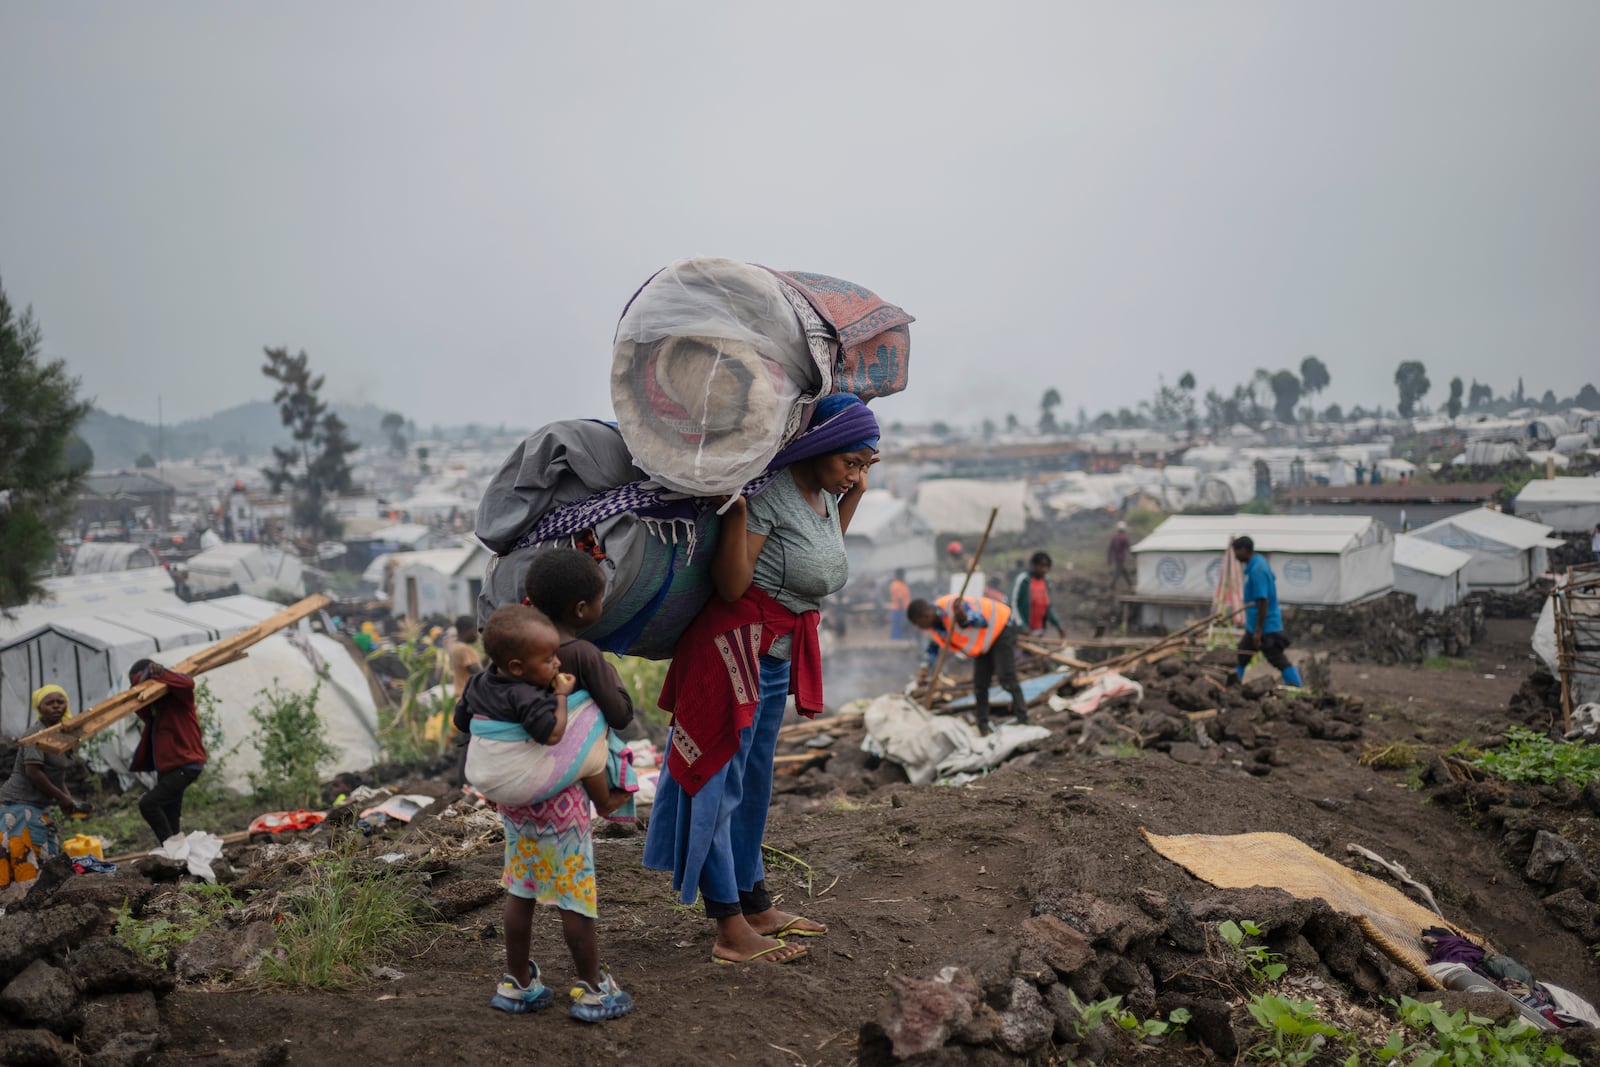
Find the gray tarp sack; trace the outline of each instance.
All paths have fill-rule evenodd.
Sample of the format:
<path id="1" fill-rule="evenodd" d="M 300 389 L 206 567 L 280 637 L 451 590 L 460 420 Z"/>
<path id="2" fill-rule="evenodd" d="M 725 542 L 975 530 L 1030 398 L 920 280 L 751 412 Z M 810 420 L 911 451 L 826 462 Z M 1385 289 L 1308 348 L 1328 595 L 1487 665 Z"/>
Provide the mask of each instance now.
<path id="1" fill-rule="evenodd" d="M 633 463 L 627 447 L 615 426 L 594 420 L 565 420 L 538 429 L 517 446 L 487 486 L 477 512 L 475 534 L 495 555 L 487 569 L 477 608 L 481 626 L 496 607 L 522 600 L 521 580 L 532 555 L 550 545 L 516 546 L 544 514 L 558 506 L 582 500 L 604 491 L 646 477 Z M 642 533 L 631 516 L 621 516 L 598 525 L 597 533 L 607 548 L 608 559 L 601 564 L 606 576 L 608 601 L 617 589 L 626 590 L 638 572 L 643 552 Z"/>

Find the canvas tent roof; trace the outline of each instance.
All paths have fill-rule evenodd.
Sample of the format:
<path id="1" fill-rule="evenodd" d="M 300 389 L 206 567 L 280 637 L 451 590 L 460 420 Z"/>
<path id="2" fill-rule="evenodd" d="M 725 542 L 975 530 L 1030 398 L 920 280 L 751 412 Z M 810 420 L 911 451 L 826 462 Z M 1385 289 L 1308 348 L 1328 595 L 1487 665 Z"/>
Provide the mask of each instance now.
<path id="1" fill-rule="evenodd" d="M 1031 513 L 1028 484 L 1025 480 L 993 481 L 970 479 L 930 479 L 918 483 L 915 509 L 935 533 L 978 534 L 985 529 L 992 509 L 999 508 L 993 532 L 1022 532 Z"/>
<path id="2" fill-rule="evenodd" d="M 426 567 L 447 575 L 457 575 L 472 559 L 478 548 L 477 544 L 469 543 L 455 547 L 393 554 L 398 570 L 420 567 Z"/>
<path id="3" fill-rule="evenodd" d="M 888 490 L 869 489 L 858 502 L 847 536 L 864 538 L 869 541 L 874 540 L 886 530 L 891 528 L 910 508 L 910 502 L 894 497 Z M 916 519 L 917 524 L 921 525 L 921 519 Z"/>
<path id="4" fill-rule="evenodd" d="M 1413 533 L 1420 534 L 1450 526 L 1482 539 L 1520 550 L 1542 547 L 1558 547 L 1564 543 L 1550 537 L 1551 527 L 1512 516 L 1486 508 L 1479 508 L 1452 515 L 1420 528 Z"/>
<path id="5" fill-rule="evenodd" d="M 1371 517 L 1314 515 L 1278 516 L 1239 515 L 1220 516 L 1179 515 L 1169 518 L 1133 548 L 1134 553 L 1147 552 L 1222 551 L 1234 536 L 1245 535 L 1251 536 L 1257 550 L 1264 553 L 1338 554 L 1367 541 L 1369 532 L 1377 524 Z"/>
<path id="6" fill-rule="evenodd" d="M 71 563 L 71 573 L 76 575 L 140 569 L 159 566 L 159 562 L 154 552 L 143 544 L 127 542 L 97 541 L 85 541 L 74 550 Z"/>
<path id="7" fill-rule="evenodd" d="M 1600 477 L 1560 477 L 1553 479 L 1541 479 L 1528 482 L 1515 499 L 1520 510 L 1525 504 L 1534 505 L 1545 503 L 1572 504 L 1600 504 Z"/>
<path id="8" fill-rule="evenodd" d="M 1395 540 L 1394 566 L 1446 578 L 1472 563 L 1472 555 L 1407 534 L 1396 534 Z"/>
<path id="9" fill-rule="evenodd" d="M 46 594 L 44 599 L 14 609 L 10 617 L 0 614 L 0 640 L 56 619 L 102 611 L 182 604 L 174 591 L 174 582 L 169 572 L 160 567 L 44 579 L 41 584 Z"/>

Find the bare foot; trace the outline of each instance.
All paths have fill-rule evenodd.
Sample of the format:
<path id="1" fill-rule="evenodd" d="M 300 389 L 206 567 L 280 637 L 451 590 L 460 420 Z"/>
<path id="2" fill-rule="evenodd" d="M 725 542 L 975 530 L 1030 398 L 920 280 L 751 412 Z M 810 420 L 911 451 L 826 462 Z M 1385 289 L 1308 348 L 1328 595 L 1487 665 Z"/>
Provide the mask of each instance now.
<path id="1" fill-rule="evenodd" d="M 762 962 L 785 963 L 806 954 L 804 946 L 787 945 L 776 939 L 762 935 L 744 921 L 728 921 L 718 923 L 718 936 L 712 952 L 715 957 L 731 962 L 745 962 L 754 960 Z"/>
<path id="2" fill-rule="evenodd" d="M 746 916 L 751 929 L 764 936 L 821 936 L 828 932 L 827 926 L 812 920 L 770 908 L 764 912 Z"/>

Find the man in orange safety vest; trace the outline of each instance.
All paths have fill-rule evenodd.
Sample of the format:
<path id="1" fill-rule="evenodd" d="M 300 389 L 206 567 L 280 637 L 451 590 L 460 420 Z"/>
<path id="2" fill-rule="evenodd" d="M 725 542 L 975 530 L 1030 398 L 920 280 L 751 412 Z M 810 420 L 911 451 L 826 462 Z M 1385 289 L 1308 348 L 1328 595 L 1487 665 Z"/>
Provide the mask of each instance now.
<path id="1" fill-rule="evenodd" d="M 930 639 L 918 681 L 925 681 L 942 648 L 948 645 L 951 652 L 972 660 L 976 720 L 980 735 L 992 733 L 989 718 L 989 695 L 991 682 L 995 680 L 1011 697 L 1013 715 L 1019 724 L 1027 720 L 1027 701 L 1019 682 L 1016 665 L 1016 635 L 1011 607 L 988 597 L 956 597 L 948 594 L 931 603 L 920 599 L 912 602 L 905 613 L 909 622 L 928 633 Z"/>

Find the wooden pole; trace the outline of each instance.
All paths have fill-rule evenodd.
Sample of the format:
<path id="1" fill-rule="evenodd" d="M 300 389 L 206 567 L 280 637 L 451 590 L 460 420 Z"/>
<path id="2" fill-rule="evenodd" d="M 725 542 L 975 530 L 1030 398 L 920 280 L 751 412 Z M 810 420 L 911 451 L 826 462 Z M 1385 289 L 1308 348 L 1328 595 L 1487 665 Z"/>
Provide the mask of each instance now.
<path id="1" fill-rule="evenodd" d="M 980 561 L 998 514 L 998 508 L 993 508 L 982 536 L 977 546 L 956 599 L 964 597 L 973 575 Z M 919 700 L 921 704 L 931 711 L 931 698 L 938 684 L 941 672 L 949 651 L 948 634 L 947 640 L 941 644 L 940 651 L 935 663 L 934 669 L 928 680 L 927 686 Z"/>
<path id="2" fill-rule="evenodd" d="M 1561 699 L 1563 719 L 1563 735 L 1571 732 L 1571 678 L 1576 648 L 1568 650 L 1568 633 L 1572 626 L 1572 621 L 1568 616 L 1573 578 L 1573 569 L 1569 567 L 1566 573 L 1566 584 L 1554 590 L 1552 610 L 1561 686 Z"/>
<path id="3" fill-rule="evenodd" d="M 116 722 L 155 702 L 167 692 L 167 684 L 154 680 L 148 680 L 110 697 L 88 710 L 22 739 L 19 744 L 36 746 L 49 753 L 66 753 Z M 333 602 L 325 594 L 315 594 L 242 631 L 204 648 L 172 667 L 179 673 L 197 675 L 243 658 L 246 649 L 267 637 L 320 610 Z"/>

